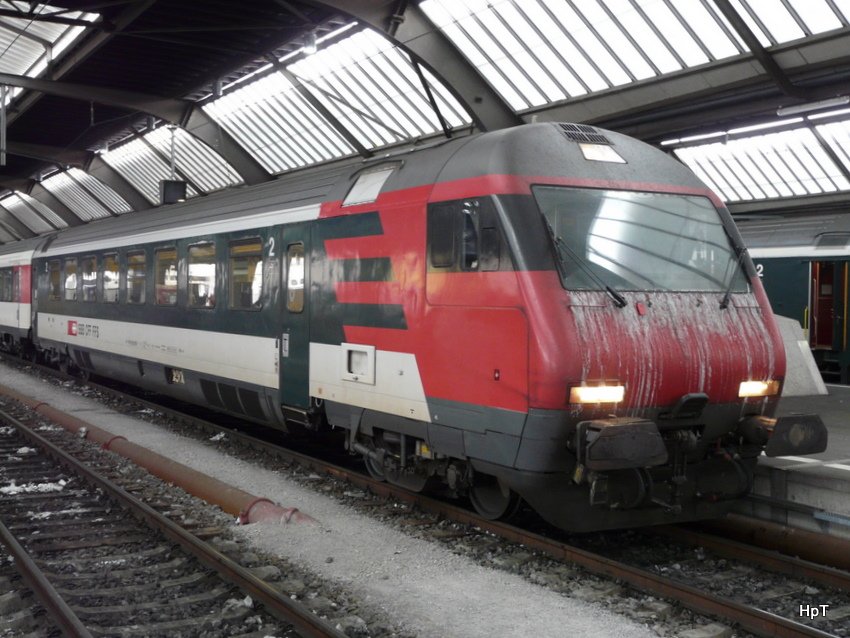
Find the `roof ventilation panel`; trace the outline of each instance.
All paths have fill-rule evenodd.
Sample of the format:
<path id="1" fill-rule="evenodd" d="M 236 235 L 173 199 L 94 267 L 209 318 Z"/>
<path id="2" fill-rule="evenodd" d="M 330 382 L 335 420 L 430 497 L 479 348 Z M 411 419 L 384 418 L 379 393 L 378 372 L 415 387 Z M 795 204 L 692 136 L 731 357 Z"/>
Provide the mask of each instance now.
<path id="1" fill-rule="evenodd" d="M 587 143 L 612 145 L 612 142 L 596 128 L 588 125 L 567 123 L 560 123 L 559 125 L 566 137 L 573 141 L 581 143 Z"/>

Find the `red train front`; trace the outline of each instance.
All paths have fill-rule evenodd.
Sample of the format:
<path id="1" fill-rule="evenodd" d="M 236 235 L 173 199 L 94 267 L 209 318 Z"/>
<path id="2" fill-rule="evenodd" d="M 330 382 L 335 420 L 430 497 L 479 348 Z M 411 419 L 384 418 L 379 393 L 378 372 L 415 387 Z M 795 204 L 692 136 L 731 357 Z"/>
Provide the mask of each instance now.
<path id="1" fill-rule="evenodd" d="M 369 283 L 371 301 L 395 302 L 404 319 L 403 331 L 345 324 L 345 342 L 374 344 L 378 351 L 413 352 L 428 413 L 403 420 L 382 417 L 379 405 L 352 420 L 350 408 L 327 398 L 330 422 L 351 429 L 351 449 L 365 455 L 373 474 L 419 489 L 440 478 L 456 492 L 468 492 L 478 510 L 493 517 L 508 514 L 520 496 L 554 525 L 580 531 L 713 517 L 750 489 L 754 464 L 764 448 L 770 455 L 811 453 L 823 450 L 827 435 L 818 417 L 772 420 L 785 372 L 784 349 L 767 301 L 731 218 L 717 197 L 675 160 L 633 139 L 585 126 L 540 124 L 479 136 L 441 151 L 444 162 L 429 197 L 424 229 L 403 200 L 378 199 L 384 238 L 392 242 L 392 285 Z M 316 280 L 330 287 L 347 302 L 364 301 L 363 291 L 327 272 Z M 355 243 L 335 257 L 367 257 L 363 243 Z M 426 238 L 423 287 L 421 236 Z M 326 240 L 329 258 L 339 248 Z"/>

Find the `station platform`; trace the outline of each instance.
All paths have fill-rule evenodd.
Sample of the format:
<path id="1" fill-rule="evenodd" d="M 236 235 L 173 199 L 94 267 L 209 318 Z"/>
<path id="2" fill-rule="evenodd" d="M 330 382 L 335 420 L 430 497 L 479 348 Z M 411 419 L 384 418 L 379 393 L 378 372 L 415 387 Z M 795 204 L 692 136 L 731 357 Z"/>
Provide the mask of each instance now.
<path id="1" fill-rule="evenodd" d="M 800 414 L 820 414 L 829 431 L 829 443 L 826 451 L 820 454 L 803 457 L 794 456 L 771 458 L 762 456 L 757 469 L 752 498 L 741 502 L 736 512 L 786 525 L 825 533 L 850 539 L 850 386 L 827 385 L 828 395 L 783 397 L 777 416 Z"/>

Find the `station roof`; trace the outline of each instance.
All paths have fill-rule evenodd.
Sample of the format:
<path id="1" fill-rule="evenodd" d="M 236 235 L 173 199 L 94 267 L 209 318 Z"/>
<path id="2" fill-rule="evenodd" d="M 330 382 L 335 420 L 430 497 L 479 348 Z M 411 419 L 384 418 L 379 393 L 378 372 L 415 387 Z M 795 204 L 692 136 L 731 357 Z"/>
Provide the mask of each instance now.
<path id="1" fill-rule="evenodd" d="M 188 198 L 266 180 L 310 166 L 448 135 L 456 136 L 538 120 L 583 122 L 633 135 L 672 153 L 718 191 L 735 213 L 786 210 L 847 211 L 850 197 L 850 0 L 412 0 L 408 1 L 184 0 L 55 0 L 49 3 L 0 0 L 0 84 L 7 86 L 5 164 L 0 167 L 0 242 L 7 242 L 159 205 L 162 180 L 185 181 Z"/>

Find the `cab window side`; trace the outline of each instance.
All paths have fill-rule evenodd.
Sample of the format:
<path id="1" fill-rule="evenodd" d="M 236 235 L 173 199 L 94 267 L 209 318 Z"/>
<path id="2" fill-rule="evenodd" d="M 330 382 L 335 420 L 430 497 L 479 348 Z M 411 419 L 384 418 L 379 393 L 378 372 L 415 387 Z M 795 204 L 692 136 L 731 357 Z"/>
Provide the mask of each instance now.
<path id="1" fill-rule="evenodd" d="M 428 266 L 431 271 L 456 272 L 493 271 L 500 270 L 502 266 L 501 253 L 501 235 L 496 219 L 496 214 L 492 201 L 488 198 L 480 197 L 435 203 L 429 206 L 427 217 Z"/>

